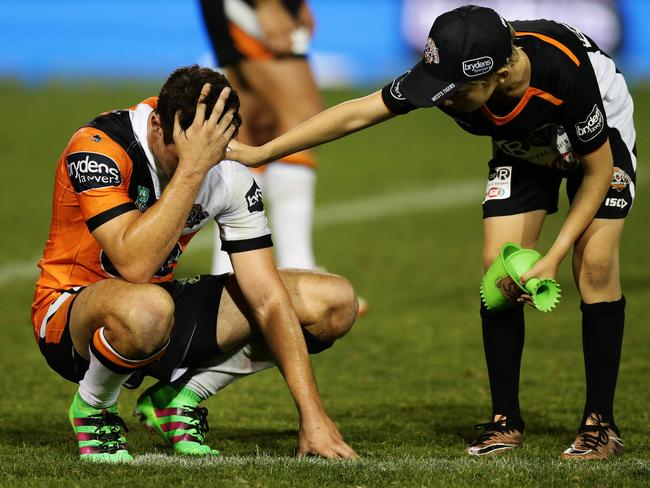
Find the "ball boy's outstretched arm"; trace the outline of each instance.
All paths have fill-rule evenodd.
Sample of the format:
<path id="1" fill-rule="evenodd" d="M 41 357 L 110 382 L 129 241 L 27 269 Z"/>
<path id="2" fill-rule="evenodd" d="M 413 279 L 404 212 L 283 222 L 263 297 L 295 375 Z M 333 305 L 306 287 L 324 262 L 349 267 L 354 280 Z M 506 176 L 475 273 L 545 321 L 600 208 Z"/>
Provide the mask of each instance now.
<path id="1" fill-rule="evenodd" d="M 248 146 L 232 139 L 229 145 L 230 150 L 228 157 L 251 167 L 256 167 L 281 158 L 287 155 L 331 141 L 392 118 L 396 115 L 390 112 L 383 101 L 380 90 L 367 96 L 343 102 L 318 114 L 273 140 L 259 147 Z"/>

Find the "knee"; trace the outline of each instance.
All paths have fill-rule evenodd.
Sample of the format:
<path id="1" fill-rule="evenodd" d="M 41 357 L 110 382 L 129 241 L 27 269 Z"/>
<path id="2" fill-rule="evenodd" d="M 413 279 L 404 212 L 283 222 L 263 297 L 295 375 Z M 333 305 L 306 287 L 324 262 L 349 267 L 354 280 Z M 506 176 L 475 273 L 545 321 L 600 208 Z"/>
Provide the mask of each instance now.
<path id="1" fill-rule="evenodd" d="M 608 256 L 600 254 L 589 253 L 582 256 L 578 281 L 581 289 L 586 288 L 593 290 L 598 290 L 603 289 L 609 286 L 614 278 L 616 273 L 615 268 L 615 262 Z"/>
<path id="2" fill-rule="evenodd" d="M 121 319 L 127 332 L 131 351 L 138 356 L 147 356 L 157 351 L 167 343 L 173 323 L 174 309 L 174 302 L 170 295 L 159 286 L 146 284 L 136 293 L 135 293 L 123 309 Z"/>
<path id="3" fill-rule="evenodd" d="M 342 277 L 338 276 L 334 278 L 330 291 L 326 311 L 329 325 L 328 330 L 331 339 L 335 340 L 345 335 L 350 331 L 358 313 L 358 298 L 353 287 L 349 281 Z"/>
<path id="4" fill-rule="evenodd" d="M 498 247 L 493 249 L 483 249 L 483 255 L 482 259 L 483 265 L 483 271 L 486 272 L 490 266 L 499 255 L 499 251 Z"/>

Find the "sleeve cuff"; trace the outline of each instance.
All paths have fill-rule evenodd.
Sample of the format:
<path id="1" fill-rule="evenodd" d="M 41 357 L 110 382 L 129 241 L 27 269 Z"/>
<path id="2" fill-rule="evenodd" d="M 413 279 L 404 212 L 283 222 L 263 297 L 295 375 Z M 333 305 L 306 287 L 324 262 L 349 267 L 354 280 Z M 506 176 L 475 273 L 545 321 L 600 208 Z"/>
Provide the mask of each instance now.
<path id="1" fill-rule="evenodd" d="M 222 241 L 222 250 L 229 253 L 236 253 L 271 247 L 273 246 L 271 234 L 268 234 L 263 236 L 254 238 L 234 241 Z"/>
<path id="2" fill-rule="evenodd" d="M 133 210 L 137 209 L 133 202 L 127 202 L 102 212 L 86 220 L 85 222 L 90 232 L 92 232 L 97 229 L 101 225 L 123 214 Z"/>

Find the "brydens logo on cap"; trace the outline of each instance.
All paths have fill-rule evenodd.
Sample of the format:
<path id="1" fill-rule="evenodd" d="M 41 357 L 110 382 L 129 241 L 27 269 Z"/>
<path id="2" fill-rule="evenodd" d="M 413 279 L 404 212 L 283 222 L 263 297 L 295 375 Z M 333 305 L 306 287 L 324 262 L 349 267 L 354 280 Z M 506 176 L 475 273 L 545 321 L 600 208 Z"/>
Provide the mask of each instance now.
<path id="1" fill-rule="evenodd" d="M 488 56 L 485 56 L 480 58 L 468 60 L 463 61 L 462 65 L 462 69 L 464 74 L 469 77 L 474 77 L 483 75 L 489 73 L 494 65 L 494 62 L 492 58 Z"/>
<path id="2" fill-rule="evenodd" d="M 449 11 L 436 18 L 429 34 L 422 58 L 401 81 L 400 87 L 402 95 L 410 102 L 420 107 L 434 106 L 453 95 L 459 85 L 486 75 L 498 69 L 507 63 L 512 51 L 512 35 L 508 23 L 498 14 L 490 8 L 469 5 Z"/>

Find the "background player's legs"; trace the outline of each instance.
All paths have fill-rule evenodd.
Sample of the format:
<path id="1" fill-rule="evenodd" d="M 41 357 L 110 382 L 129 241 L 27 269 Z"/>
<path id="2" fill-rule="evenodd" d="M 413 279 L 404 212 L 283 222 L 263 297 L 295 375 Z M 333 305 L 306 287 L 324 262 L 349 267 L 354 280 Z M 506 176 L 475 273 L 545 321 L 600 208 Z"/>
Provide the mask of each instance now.
<path id="1" fill-rule="evenodd" d="M 314 169 L 303 165 L 292 164 L 274 163 L 267 168 L 264 175 L 266 189 L 263 191 L 270 203 L 270 218 L 273 234 L 277 263 L 279 267 L 292 268 L 315 269 L 316 265 L 312 243 L 312 229 L 316 175 Z"/>
<path id="2" fill-rule="evenodd" d="M 521 421 L 518 396 L 520 364 L 524 341 L 524 322 L 523 307 L 519 305 L 504 311 L 492 312 L 488 311 L 482 306 L 481 313 L 484 347 L 492 397 L 493 416 L 504 415 L 514 421 Z M 484 241 L 483 252 L 483 266 L 485 271 L 499 253 L 502 244 L 509 241 L 530 248 L 535 248 L 546 213 L 544 209 L 515 215 L 485 218 L 483 222 Z"/>
<path id="3" fill-rule="evenodd" d="M 306 58 L 288 58 L 264 61 L 242 60 L 237 67 L 237 78 L 241 87 L 255 94 L 258 106 L 267 108 L 264 112 L 257 109 L 251 113 L 258 119 L 251 125 L 251 129 L 244 137 L 250 137 L 251 143 L 261 144 L 300 124 L 323 109 L 319 92 Z M 315 268 L 311 235 L 315 185 L 315 161 L 313 151 L 305 151 L 268 166 L 264 175 L 264 192 L 270 207 L 270 217 L 276 249 L 277 266 L 311 269 Z M 243 99 L 242 108 L 248 100 Z"/>
<path id="4" fill-rule="evenodd" d="M 573 256 L 573 272 L 581 297 L 583 346 L 586 378 L 586 400 L 583 423 L 591 413 L 599 413 L 605 422 L 614 425 L 613 403 L 620 360 L 623 336 L 625 299 L 622 295 L 619 272 L 619 244 L 624 224 L 624 219 L 595 219 L 576 243 Z"/>

